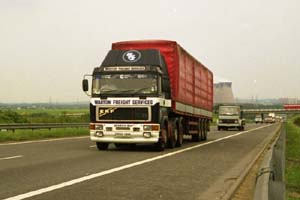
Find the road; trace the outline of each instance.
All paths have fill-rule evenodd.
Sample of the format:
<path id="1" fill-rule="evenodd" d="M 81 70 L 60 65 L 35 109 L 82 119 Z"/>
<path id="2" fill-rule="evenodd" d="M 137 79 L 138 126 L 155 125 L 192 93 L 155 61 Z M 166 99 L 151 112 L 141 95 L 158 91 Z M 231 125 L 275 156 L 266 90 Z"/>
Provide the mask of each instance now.
<path id="1" fill-rule="evenodd" d="M 163 152 L 157 152 L 149 146 L 139 146 L 135 148 L 116 149 L 112 144 L 108 151 L 98 151 L 94 143 L 90 142 L 88 137 L 72 138 L 8 144 L 0 144 L 0 199 L 21 199 L 25 198 L 32 199 L 116 199 L 187 199 L 217 199 L 224 195 L 233 185 L 242 172 L 264 146 L 273 136 L 278 125 L 253 125 L 246 126 L 246 131 L 242 132 L 236 131 L 217 131 L 213 128 L 208 135 L 208 141 L 198 143 L 186 141 L 182 148 L 168 149 Z"/>

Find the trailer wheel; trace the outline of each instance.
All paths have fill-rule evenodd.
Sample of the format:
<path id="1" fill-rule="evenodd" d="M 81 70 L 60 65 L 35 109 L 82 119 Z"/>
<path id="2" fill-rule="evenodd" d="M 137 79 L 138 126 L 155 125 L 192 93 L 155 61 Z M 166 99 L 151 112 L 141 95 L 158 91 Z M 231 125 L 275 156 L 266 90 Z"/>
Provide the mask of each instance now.
<path id="1" fill-rule="evenodd" d="M 202 136 L 202 131 L 203 133 L 202 128 L 202 122 L 201 124 L 202 120 L 199 120 L 198 123 L 198 133 L 197 134 L 193 134 L 192 137 L 192 141 L 197 142 L 199 142 L 201 140 Z"/>
<path id="2" fill-rule="evenodd" d="M 170 135 L 169 133 L 168 143 L 168 147 L 170 148 L 174 148 L 176 144 L 178 136 L 178 131 L 176 127 L 174 120 L 174 121 L 170 122 L 168 127 L 169 129 L 168 128 Z"/>
<path id="3" fill-rule="evenodd" d="M 209 123 L 208 121 L 204 121 L 203 126 L 204 130 L 203 128 L 203 135 L 202 140 L 205 140 L 203 141 L 207 140 L 207 134 Z"/>
<path id="4" fill-rule="evenodd" d="M 96 142 L 96 147 L 97 145 L 98 150 L 107 150 L 109 145 L 109 143 Z"/>
<path id="5" fill-rule="evenodd" d="M 183 142 L 183 132 L 182 119 L 181 121 L 180 119 L 178 124 L 177 122 L 175 126 L 177 130 L 177 133 L 178 137 L 177 135 L 176 147 L 178 147 L 182 146 Z"/>

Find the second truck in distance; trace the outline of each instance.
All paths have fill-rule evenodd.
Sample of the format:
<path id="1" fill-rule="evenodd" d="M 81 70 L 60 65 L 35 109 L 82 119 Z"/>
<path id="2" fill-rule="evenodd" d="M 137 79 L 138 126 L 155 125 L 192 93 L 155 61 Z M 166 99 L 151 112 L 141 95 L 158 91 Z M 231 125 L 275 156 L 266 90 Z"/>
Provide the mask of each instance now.
<path id="1" fill-rule="evenodd" d="M 243 118 L 243 113 L 240 106 L 236 105 L 222 105 L 224 106 L 219 106 L 218 115 L 218 120 L 217 124 L 218 130 L 227 130 L 230 128 L 236 128 L 239 130 L 244 130 L 245 126 L 245 121 Z"/>

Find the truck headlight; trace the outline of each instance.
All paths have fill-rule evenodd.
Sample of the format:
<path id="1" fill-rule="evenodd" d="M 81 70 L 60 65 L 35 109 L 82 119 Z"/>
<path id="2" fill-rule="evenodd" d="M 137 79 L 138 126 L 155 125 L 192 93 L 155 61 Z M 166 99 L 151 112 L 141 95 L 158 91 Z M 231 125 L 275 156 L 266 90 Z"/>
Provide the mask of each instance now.
<path id="1" fill-rule="evenodd" d="M 98 130 L 103 130 L 103 125 L 95 125 L 95 129 Z"/>
<path id="2" fill-rule="evenodd" d="M 96 131 L 95 136 L 99 137 L 103 137 L 104 135 L 102 131 Z"/>
<path id="3" fill-rule="evenodd" d="M 143 128 L 144 131 L 159 131 L 160 128 L 159 125 L 144 125 Z"/>
<path id="4" fill-rule="evenodd" d="M 144 125 L 143 128 L 144 131 L 151 131 L 152 130 L 152 126 L 150 125 Z"/>
<path id="5" fill-rule="evenodd" d="M 151 132 L 144 132 L 143 135 L 145 138 L 150 138 L 151 136 Z"/>

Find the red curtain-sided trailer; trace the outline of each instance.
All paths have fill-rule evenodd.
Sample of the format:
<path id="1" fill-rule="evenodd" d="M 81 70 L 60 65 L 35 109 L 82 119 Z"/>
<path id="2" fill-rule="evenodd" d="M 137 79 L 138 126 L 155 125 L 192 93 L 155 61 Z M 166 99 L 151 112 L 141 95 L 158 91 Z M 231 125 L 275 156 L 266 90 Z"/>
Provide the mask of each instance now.
<path id="1" fill-rule="evenodd" d="M 131 41 L 112 43 L 112 50 L 135 50 L 154 49 L 158 49 L 164 57 L 168 70 L 171 86 L 171 91 L 172 107 L 174 112 L 183 114 L 184 115 L 189 115 L 201 117 L 208 119 L 212 119 L 213 99 L 213 73 L 207 68 L 193 57 L 176 42 L 175 41 L 159 40 L 153 40 L 149 41 Z"/>

